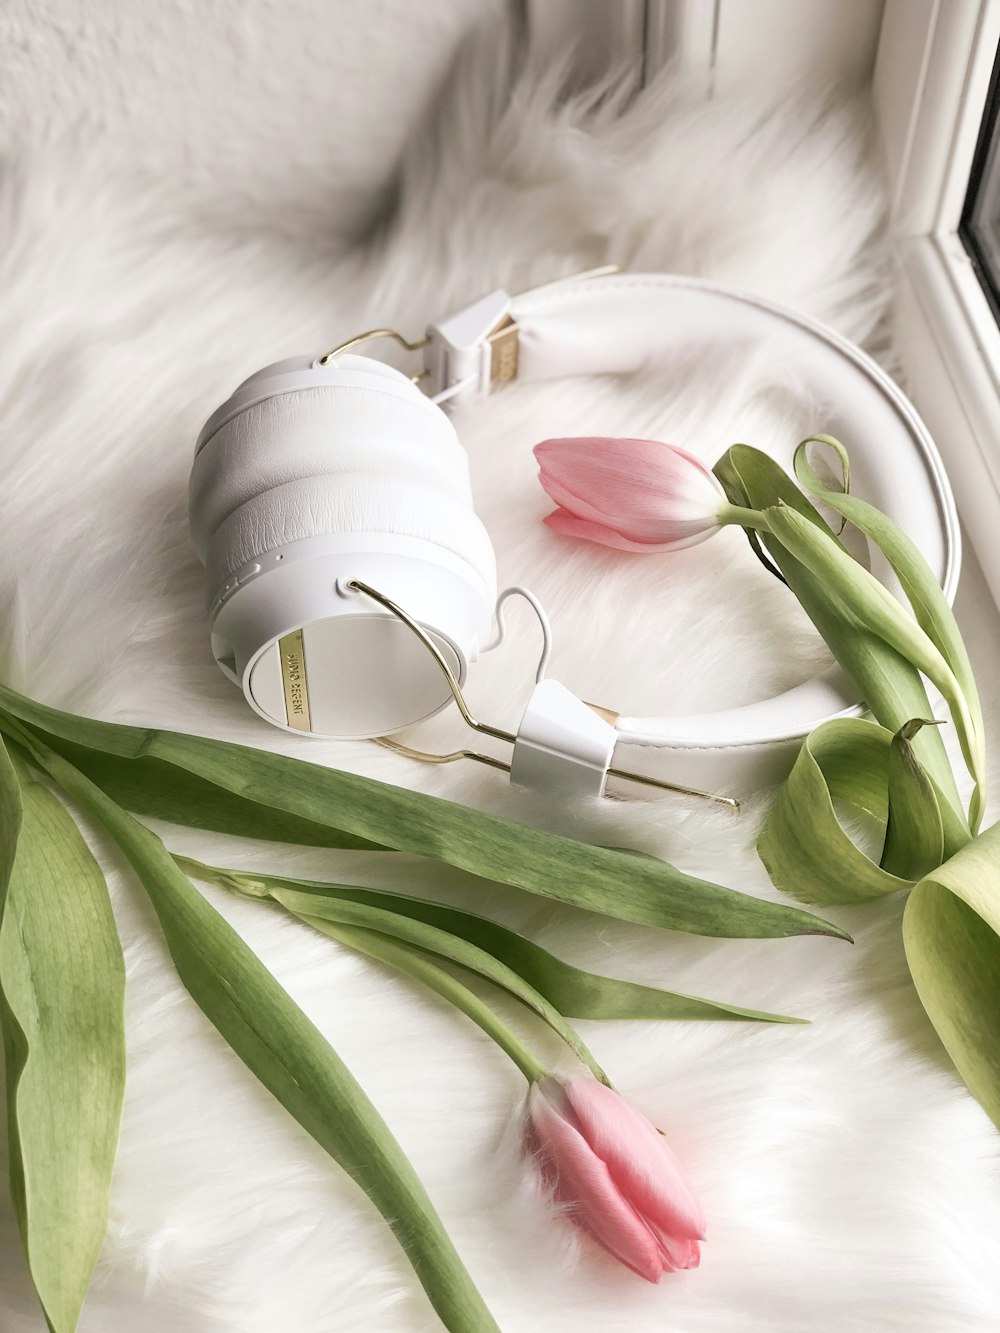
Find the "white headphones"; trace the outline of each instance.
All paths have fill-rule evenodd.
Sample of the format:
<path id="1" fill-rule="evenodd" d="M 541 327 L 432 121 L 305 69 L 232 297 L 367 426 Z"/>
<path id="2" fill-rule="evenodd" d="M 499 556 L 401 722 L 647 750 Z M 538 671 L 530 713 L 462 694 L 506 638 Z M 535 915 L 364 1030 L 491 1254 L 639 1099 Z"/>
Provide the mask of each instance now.
<path id="1" fill-rule="evenodd" d="M 849 443 L 855 488 L 911 534 L 952 599 L 959 571 L 959 532 L 954 503 L 938 452 L 910 402 L 872 360 L 833 331 L 767 302 L 687 277 L 599 273 L 551 284 L 513 299 L 499 291 L 431 327 L 418 345 L 384 329 L 365 334 L 321 357 L 285 360 L 251 375 L 210 418 L 199 436 L 190 485 L 190 525 L 207 574 L 212 643 L 216 659 L 261 717 L 292 731 L 339 738 L 382 737 L 435 714 L 455 696 L 469 724 L 513 743 L 512 779 L 566 794 L 602 794 L 609 772 L 670 786 L 745 794 L 784 776 L 804 736 L 825 719 L 862 711 L 857 691 L 838 668 L 770 700 L 712 714 L 673 718 L 624 718 L 594 710 L 553 680 L 540 680 L 516 736 L 473 721 L 460 694 L 469 666 L 489 643 L 497 602 L 495 557 L 489 536 L 473 510 L 467 456 L 441 404 L 484 398 L 500 383 L 599 373 L 628 373 L 683 351 L 765 350 L 829 405 L 813 427 Z M 420 382 L 350 349 L 377 336 L 390 336 L 425 355 Z M 874 551 L 872 571 L 892 588 L 893 574 Z"/>

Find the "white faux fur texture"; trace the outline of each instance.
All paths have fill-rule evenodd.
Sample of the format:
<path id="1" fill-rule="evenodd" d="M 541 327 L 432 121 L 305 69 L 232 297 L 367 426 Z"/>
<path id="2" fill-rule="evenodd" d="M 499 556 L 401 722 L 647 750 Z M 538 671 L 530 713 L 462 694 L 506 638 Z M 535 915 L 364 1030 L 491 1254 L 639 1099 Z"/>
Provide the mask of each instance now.
<path id="1" fill-rule="evenodd" d="M 345 252 L 329 245 L 336 218 L 312 239 L 256 225 L 251 203 L 237 232 L 199 194 L 125 172 L 107 140 L 79 135 L 7 165 L 0 188 L 0 402 L 4 480 L 0 556 L 6 590 L 0 676 L 30 694 L 81 712 L 223 735 L 655 852 L 745 890 L 774 895 L 750 848 L 758 809 L 738 820 L 676 799 L 610 805 L 585 821 L 516 796 L 492 771 L 420 768 L 371 746 L 297 742 L 259 722 L 210 661 L 199 568 L 185 524 L 185 487 L 194 437 L 205 416 L 243 376 L 272 359 L 325 346 L 376 322 L 418 332 L 426 320 L 500 282 L 519 288 L 594 263 L 705 274 L 794 305 L 887 356 L 881 332 L 889 294 L 879 179 L 867 151 L 868 107 L 804 98 L 765 116 L 746 103 L 701 102 L 665 77 L 633 103 L 559 104 L 555 73 L 515 68 L 494 38 L 465 53 L 432 122 L 415 128 L 391 221 L 366 244 Z M 167 829 L 170 844 L 208 860 L 389 885 L 490 910 L 580 964 L 686 991 L 811 1017 L 811 1027 L 585 1023 L 586 1036 L 623 1091 L 667 1130 L 704 1196 L 710 1227 L 702 1268 L 649 1287 L 573 1236 L 539 1196 L 506 1128 L 521 1094 L 520 1076 L 480 1033 L 438 1001 L 261 906 L 209 895 L 336 1045 L 410 1152 L 504 1332 L 715 1333 L 983 1333 L 998 1328 L 1000 1201 L 995 1133 L 950 1069 L 907 979 L 895 901 L 835 913 L 858 940 L 704 941 L 616 925 L 401 858 L 307 852 Z M 142 892 L 101 843 L 128 960 L 128 1091 L 110 1232 L 80 1333 L 430 1333 L 437 1325 L 391 1236 L 362 1195 L 255 1083 L 181 990 Z M 553 672 L 585 696 L 637 713 L 748 700 L 800 679 L 826 658 L 809 627 L 733 532 L 672 558 L 634 559 L 561 541 L 539 523 L 546 508 L 530 459 L 531 444 L 552 433 L 647 434 L 675 440 L 713 460 L 735 438 L 787 448 L 819 422 L 804 386 L 788 382 L 779 365 L 717 362 L 665 366 L 636 379 L 514 389 L 455 418 L 471 454 L 477 505 L 498 546 L 502 582 L 528 581 L 547 603 L 557 633 Z M 534 648 L 529 615 L 517 614 L 510 643 L 476 667 L 469 693 L 482 716 L 509 723 L 528 691 Z M 0 1204 L 0 1328 L 9 1333 L 41 1331 L 7 1202 Z M 432 748 L 462 737 L 458 719 L 447 714 L 413 739 Z M 994 621 L 973 625 L 979 657 L 997 657 Z"/>

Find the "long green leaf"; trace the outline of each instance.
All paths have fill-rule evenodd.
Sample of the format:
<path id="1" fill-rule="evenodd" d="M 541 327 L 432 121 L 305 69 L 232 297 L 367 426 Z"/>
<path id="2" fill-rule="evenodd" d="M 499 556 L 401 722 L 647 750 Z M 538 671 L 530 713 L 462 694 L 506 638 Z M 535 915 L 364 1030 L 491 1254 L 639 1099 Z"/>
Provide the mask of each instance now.
<path id="1" fill-rule="evenodd" d="M 933 716 L 927 693 L 918 670 L 910 661 L 844 611 L 830 597 L 826 586 L 769 533 L 763 532 L 760 538 L 802 607 L 852 680 L 874 717 L 892 734 L 913 718 Z M 818 512 L 776 462 L 762 452 L 745 445 L 735 445 L 718 462 L 715 471 L 732 503 L 761 511 L 781 502 L 806 518 L 831 539 L 837 540 Z M 914 741 L 915 752 L 940 793 L 946 852 L 949 856 L 969 839 L 969 829 L 945 747 L 937 728 L 926 728 Z"/>
<path id="2" fill-rule="evenodd" d="M 467 1273 L 414 1170 L 369 1099 L 325 1039 L 221 915 L 200 895 L 155 835 L 132 818 L 59 755 L 33 739 L 25 738 L 34 759 L 71 797 L 95 815 L 119 845 L 144 886 L 160 922 L 177 971 L 192 997 L 239 1057 L 276 1098 L 369 1195 L 394 1230 L 445 1327 L 455 1333 L 497 1333 L 497 1327 Z"/>
<path id="3" fill-rule="evenodd" d="M 121 777 L 112 789 L 125 801 L 138 784 L 146 791 L 140 804 L 146 813 L 156 813 L 156 791 L 170 788 L 172 770 L 197 777 L 207 785 L 247 802 L 245 834 L 266 836 L 268 807 L 332 832 L 331 846 L 378 845 L 434 858 L 484 878 L 627 921 L 711 936 L 785 937 L 804 933 L 846 937 L 841 929 L 801 910 L 760 900 L 686 874 L 664 862 L 599 848 L 433 797 L 268 752 L 170 732 L 124 727 L 77 718 L 39 705 L 0 686 L 0 706 L 10 718 L 19 719 L 105 788 L 113 766 Z M 212 802 L 206 798 L 185 806 L 186 823 L 214 828 Z"/>
<path id="4" fill-rule="evenodd" d="M 274 890 L 288 889 L 320 898 L 331 898 L 370 905 L 426 923 L 477 946 L 512 970 L 565 1016 L 584 1019 L 736 1020 L 798 1023 L 802 1020 L 667 991 L 653 987 L 598 975 L 568 964 L 532 941 L 486 917 L 434 901 L 359 886 L 322 883 L 243 871 L 221 870 L 184 858 L 175 858 L 190 873 L 249 896 L 270 896 Z"/>
<path id="5" fill-rule="evenodd" d="M 23 769 L 18 773 L 23 803 L 23 823 L 0 926 L 0 992 L 6 1069 L 12 1196 L 34 1284 L 53 1333 L 74 1333 L 107 1228 L 111 1182 L 119 1134 L 125 1079 L 123 958 L 104 877 L 67 810 Z"/>
<path id="6" fill-rule="evenodd" d="M 993 825 L 917 884 L 908 897 L 903 920 L 903 937 L 907 960 L 922 1004 L 964 1081 L 1000 1128 L 1000 1005 L 997 998 L 1000 979 L 1000 825 Z"/>

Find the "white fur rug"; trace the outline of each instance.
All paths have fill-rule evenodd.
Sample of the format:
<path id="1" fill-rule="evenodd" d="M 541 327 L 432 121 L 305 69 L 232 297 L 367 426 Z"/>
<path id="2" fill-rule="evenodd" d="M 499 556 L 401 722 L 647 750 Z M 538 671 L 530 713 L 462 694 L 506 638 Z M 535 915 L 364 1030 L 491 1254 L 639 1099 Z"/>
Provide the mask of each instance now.
<path id="1" fill-rule="evenodd" d="M 508 98 L 508 66 L 495 41 L 466 56 L 432 125 L 419 127 L 401 177 L 398 211 L 380 236 L 346 252 L 330 241 L 337 227 L 273 229 L 267 198 L 247 203 L 238 227 L 199 193 L 123 172 L 97 135 L 52 144 L 5 168 L 0 196 L 2 478 L 1 570 L 8 588 L 0 677 L 35 696 L 78 711 L 237 738 L 562 827 L 567 818 L 510 793 L 500 775 L 472 768 L 424 769 L 368 746 L 297 742 L 259 722 L 210 661 L 198 564 L 186 530 L 184 493 L 194 438 L 206 414 L 253 368 L 385 321 L 419 333 L 426 319 L 501 282 L 516 289 L 595 263 L 700 273 L 764 293 L 826 320 L 881 355 L 888 290 L 879 181 L 867 157 L 868 108 L 801 101 L 763 119 L 748 105 L 688 102 L 666 79 L 629 108 L 557 105 L 552 78 L 522 70 Z M 669 1132 L 704 1197 L 710 1228 L 701 1269 L 648 1286 L 575 1237 L 537 1194 L 505 1128 L 521 1095 L 521 1077 L 478 1031 L 433 998 L 260 905 L 211 896 L 341 1051 L 411 1154 L 505 1333 L 582 1329 L 669 1333 L 965 1333 L 996 1328 L 1000 1306 L 998 1137 L 951 1070 L 907 980 L 896 901 L 839 911 L 856 947 L 829 940 L 707 941 L 614 925 L 404 859 L 301 851 L 168 830 L 170 844 L 208 860 L 381 883 L 475 903 L 583 965 L 687 991 L 811 1017 L 810 1028 L 715 1024 L 584 1024 L 586 1037 L 622 1089 Z M 127 954 L 129 1081 L 110 1232 L 80 1333 L 430 1333 L 437 1325 L 391 1236 L 367 1201 L 231 1056 L 178 984 L 141 891 L 104 850 Z M 568 544 L 547 531 L 529 448 L 547 434 L 658 434 L 714 458 L 734 439 L 789 446 L 815 424 L 800 391 L 775 365 L 681 366 L 640 380 L 515 389 L 455 421 L 471 452 L 479 507 L 499 547 L 502 581 L 527 581 L 545 600 L 557 630 L 553 672 L 584 695 L 637 714 L 749 700 L 805 677 L 825 653 L 790 601 L 732 532 L 676 557 L 641 559 Z M 732 818 L 671 799 L 610 806 L 582 832 L 649 849 L 750 892 L 772 892 L 751 848 L 759 807 Z M 504 649 L 475 668 L 471 695 L 483 716 L 510 721 L 528 689 L 535 647 L 527 614 Z M 8 1333 L 42 1330 L 5 1195 L 0 1207 L 0 1327 Z M 1000 631 L 971 562 L 962 593 L 980 665 L 996 663 Z M 452 715 L 419 733 L 430 748 L 460 731 Z"/>

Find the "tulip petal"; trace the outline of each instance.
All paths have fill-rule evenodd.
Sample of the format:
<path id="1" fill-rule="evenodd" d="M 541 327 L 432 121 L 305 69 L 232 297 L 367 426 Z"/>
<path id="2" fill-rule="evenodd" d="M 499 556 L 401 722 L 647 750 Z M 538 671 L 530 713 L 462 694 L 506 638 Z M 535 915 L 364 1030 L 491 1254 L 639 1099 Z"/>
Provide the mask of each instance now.
<path id="1" fill-rule="evenodd" d="M 702 529 L 695 533 L 683 537 L 661 542 L 635 541 L 610 528 L 599 523 L 578 517 L 564 508 L 558 508 L 544 518 L 545 524 L 553 530 L 563 535 L 589 541 L 615 549 L 637 553 L 652 554 L 679 550 L 696 545 L 713 535 L 714 529 Z"/>
<path id="2" fill-rule="evenodd" d="M 564 1083 L 565 1093 L 580 1124 L 583 1133 L 594 1152 L 606 1162 L 614 1183 L 637 1211 L 673 1239 L 704 1239 L 706 1223 L 703 1208 L 681 1164 L 663 1136 L 644 1115 L 613 1091 L 593 1079 L 577 1078 Z"/>
<path id="3" fill-rule="evenodd" d="M 576 515 L 609 525 L 613 530 L 639 542 L 669 541 L 717 526 L 717 514 L 726 497 L 718 480 L 700 461 L 682 449 L 656 440 L 587 438 L 543 441 L 534 450 L 539 465 L 541 484 L 555 502 Z"/>
<path id="4" fill-rule="evenodd" d="M 700 1263 L 700 1246 L 698 1241 L 690 1238 L 679 1239 L 669 1236 L 653 1225 L 652 1229 L 658 1240 L 664 1269 L 669 1272 L 675 1272 L 697 1268 Z"/>
<path id="5" fill-rule="evenodd" d="M 577 516 L 604 525 L 610 523 L 608 511 L 591 502 L 585 497 L 576 493 L 562 483 L 560 479 L 543 469 L 538 476 L 545 491 L 556 504 Z"/>
<path id="6" fill-rule="evenodd" d="M 570 1219 L 611 1254 L 647 1281 L 658 1282 L 663 1270 L 661 1243 L 618 1190 L 604 1162 L 592 1152 L 584 1136 L 552 1103 L 537 1083 L 531 1091 L 530 1114 L 534 1140 L 540 1150 L 544 1178 L 555 1179 L 554 1198 L 568 1206 Z"/>

